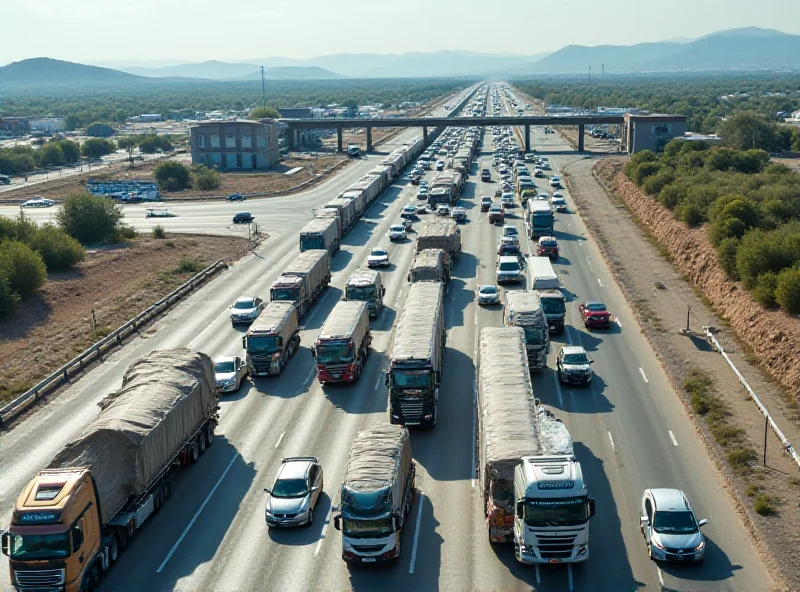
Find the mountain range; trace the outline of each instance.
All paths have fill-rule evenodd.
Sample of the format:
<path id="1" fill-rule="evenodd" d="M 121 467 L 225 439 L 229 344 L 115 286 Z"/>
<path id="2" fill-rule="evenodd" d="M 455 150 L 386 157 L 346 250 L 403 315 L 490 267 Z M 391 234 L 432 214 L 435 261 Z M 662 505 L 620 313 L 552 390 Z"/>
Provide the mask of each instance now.
<path id="1" fill-rule="evenodd" d="M 694 40 L 679 38 L 667 41 L 630 45 L 568 46 L 549 54 L 489 54 L 465 51 L 415 52 L 400 54 L 336 54 L 307 59 L 278 57 L 231 62 L 210 61 L 184 64 L 162 63 L 157 67 L 123 64 L 115 68 L 85 65 L 46 58 L 35 58 L 12 63 L 0 68 L 0 87 L 7 91 L 60 87 L 113 87 L 171 82 L 234 81 L 260 81 L 260 65 L 265 66 L 265 76 L 271 80 L 300 80 L 349 78 L 405 78 L 462 76 L 519 77 L 544 74 L 585 73 L 591 68 L 594 72 L 621 73 L 720 70 L 800 69 L 800 36 L 773 30 L 750 27 L 716 32 Z"/>

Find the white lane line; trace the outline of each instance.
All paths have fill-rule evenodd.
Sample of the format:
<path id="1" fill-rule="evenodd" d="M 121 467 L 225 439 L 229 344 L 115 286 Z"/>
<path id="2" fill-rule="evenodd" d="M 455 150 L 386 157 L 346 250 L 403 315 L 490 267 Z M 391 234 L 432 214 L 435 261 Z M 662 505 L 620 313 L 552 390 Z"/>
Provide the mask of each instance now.
<path id="1" fill-rule="evenodd" d="M 568 588 L 570 592 L 574 590 L 573 572 L 571 562 L 567 564 L 568 584 Z"/>
<path id="2" fill-rule="evenodd" d="M 660 567 L 657 567 L 657 573 L 660 584 L 663 588 L 664 584 L 665 586 L 663 576 Z"/>
<path id="3" fill-rule="evenodd" d="M 597 280 L 601 288 L 604 287 L 604 286 L 601 280 L 599 279 L 601 278 L 597 278 Z"/>
<path id="4" fill-rule="evenodd" d="M 239 456 L 237 451 L 231 459 L 222 474 L 201 505 L 194 515 L 191 520 L 156 571 L 156 573 L 161 573 L 164 568 L 177 549 L 212 497 L 228 473 Z"/>
<path id="5" fill-rule="evenodd" d="M 472 456 L 471 472 L 472 474 L 471 485 L 474 489 L 476 483 L 475 473 L 477 464 L 477 418 L 477 377 L 475 377 L 473 381 L 473 421 Z M 477 359 L 476 355 L 475 359 Z"/>
<path id="6" fill-rule="evenodd" d="M 379 369 L 379 373 L 376 379 L 376 383 L 375 384 L 374 389 L 376 392 L 380 384 L 381 376 L 380 371 L 380 367 Z"/>
<path id="7" fill-rule="evenodd" d="M 639 370 L 642 376 L 643 380 L 647 383 L 649 382 L 642 368 L 640 367 L 639 366 Z"/>
<path id="8" fill-rule="evenodd" d="M 278 440 L 275 445 L 275 448 L 278 448 L 280 445 L 285 435 L 285 431 L 281 433 Z"/>
<path id="9" fill-rule="evenodd" d="M 413 574 L 415 567 L 417 551 L 421 521 L 422 513 L 425 497 L 421 490 L 419 491 L 418 500 L 418 511 L 416 524 L 413 542 L 411 559 L 409 567 L 409 574 Z"/>
<path id="10" fill-rule="evenodd" d="M 334 506 L 331 505 L 322 528 L 318 542 L 315 548 L 314 556 L 317 556 L 320 551 L 326 535 L 326 532 L 332 516 Z"/>
<path id="11" fill-rule="evenodd" d="M 608 436 L 610 441 L 611 447 L 614 453 L 616 453 L 616 450 L 614 441 L 612 435 L 610 431 L 608 431 Z"/>
<path id="12" fill-rule="evenodd" d="M 615 318 L 616 325 L 617 323 L 619 327 L 621 330 L 623 327 L 623 326 L 619 318 Z"/>
<path id="13" fill-rule="evenodd" d="M 668 432 L 671 440 L 674 446 L 678 447 L 678 443 L 672 431 L 671 430 Z"/>

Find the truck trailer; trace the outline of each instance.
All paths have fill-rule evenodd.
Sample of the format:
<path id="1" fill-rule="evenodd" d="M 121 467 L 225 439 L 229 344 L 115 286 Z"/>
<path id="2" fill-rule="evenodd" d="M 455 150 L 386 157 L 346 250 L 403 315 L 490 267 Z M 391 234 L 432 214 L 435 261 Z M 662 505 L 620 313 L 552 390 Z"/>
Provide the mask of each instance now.
<path id="1" fill-rule="evenodd" d="M 554 333 L 559 334 L 565 330 L 566 300 L 560 289 L 560 281 L 553 267 L 549 257 L 530 257 L 529 261 L 532 279 L 531 283 L 532 289 L 537 292 L 550 328 Z"/>
<path id="2" fill-rule="evenodd" d="M 446 338 L 446 331 L 443 304 L 444 289 L 442 283 L 425 281 L 412 284 L 398 321 L 385 380 L 389 393 L 391 422 L 407 425 L 434 426 L 438 418 L 438 400 Z"/>
<path id="3" fill-rule="evenodd" d="M 242 345 L 246 351 L 246 362 L 249 374 L 253 376 L 267 376 L 280 374 L 290 359 L 298 350 L 300 345 L 298 308 L 292 302 L 284 301 L 273 301 L 268 304 L 258 317 L 250 326 L 246 334 L 242 338 Z"/>
<path id="4" fill-rule="evenodd" d="M 300 232 L 300 239 L 299 246 L 301 252 L 313 249 L 322 249 L 327 250 L 332 256 L 339 250 L 341 238 L 338 221 L 333 218 L 316 218 L 309 221 L 306 225 Z"/>
<path id="5" fill-rule="evenodd" d="M 334 209 L 339 212 L 339 218 L 341 219 L 342 233 L 342 237 L 350 230 L 357 221 L 358 216 L 356 214 L 356 202 L 350 199 L 339 198 L 335 198 L 323 206 L 323 210 L 330 209 Z"/>
<path id="6" fill-rule="evenodd" d="M 447 252 L 441 249 L 424 249 L 417 253 L 408 273 L 408 282 L 428 281 L 441 282 L 444 286 L 449 282 L 451 269 L 451 265 L 450 258 Z"/>
<path id="7" fill-rule="evenodd" d="M 100 401 L 100 415 L 58 453 L 47 468 L 38 472 L 26 486 L 17 500 L 9 531 L 2 533 L 2 550 L 9 558 L 11 582 L 18 591 L 48 591 L 81 592 L 95 588 L 102 574 L 117 562 L 128 541 L 143 524 L 162 507 L 173 491 L 173 475 L 180 467 L 194 464 L 213 440 L 218 418 L 218 396 L 211 359 L 207 355 L 186 349 L 153 351 L 129 366 L 123 377 L 121 388 Z"/>
<path id="8" fill-rule="evenodd" d="M 524 332 L 529 369 L 538 371 L 545 367 L 550 348 L 550 343 L 547 319 L 542 306 L 540 298 L 537 292 L 521 291 L 508 291 L 506 295 L 506 305 L 504 309 L 504 325 L 521 327 Z"/>
<path id="9" fill-rule="evenodd" d="M 589 556 L 589 521 L 595 510 L 594 500 L 589 497 L 580 464 L 574 456 L 571 437 L 563 424 L 539 404 L 534 395 L 527 362 L 524 332 L 521 327 L 489 327 L 482 330 L 480 336 L 478 398 L 480 480 L 487 531 L 491 543 L 513 543 L 517 560 L 525 564 L 585 562 Z"/>
<path id="10" fill-rule="evenodd" d="M 340 489 L 340 504 L 334 517 L 334 527 L 342 532 L 342 559 L 347 562 L 373 563 L 397 560 L 400 555 L 400 540 L 413 503 L 415 478 L 415 464 L 413 460 L 409 434 L 406 428 L 379 422 L 357 434 L 352 446 L 344 479 Z"/>
<path id="11" fill-rule="evenodd" d="M 273 284 L 270 291 L 270 300 L 275 301 L 286 301 L 294 303 L 298 307 L 300 318 L 306 313 L 323 289 L 329 284 L 331 278 L 330 263 L 330 254 L 324 250 L 313 249 L 300 253 L 285 269 L 282 274 Z"/>
<path id="12" fill-rule="evenodd" d="M 369 314 L 371 318 L 376 318 L 381 314 L 384 305 L 383 300 L 385 293 L 385 287 L 382 286 L 382 277 L 380 273 L 374 270 L 357 270 L 351 274 L 346 283 L 345 290 L 344 299 L 348 301 L 361 301 L 367 303 L 369 310 Z"/>
<path id="13" fill-rule="evenodd" d="M 448 253 L 452 261 L 456 261 L 460 255 L 461 249 L 461 233 L 456 221 L 450 218 L 437 218 L 424 222 L 417 234 L 416 249 L 417 254 L 426 249 L 441 249 Z"/>
<path id="14" fill-rule="evenodd" d="M 343 382 L 352 383 L 358 380 L 369 355 L 371 340 L 368 305 L 364 302 L 352 301 L 340 301 L 335 306 L 321 328 L 312 350 L 316 363 L 318 380 L 322 384 Z"/>

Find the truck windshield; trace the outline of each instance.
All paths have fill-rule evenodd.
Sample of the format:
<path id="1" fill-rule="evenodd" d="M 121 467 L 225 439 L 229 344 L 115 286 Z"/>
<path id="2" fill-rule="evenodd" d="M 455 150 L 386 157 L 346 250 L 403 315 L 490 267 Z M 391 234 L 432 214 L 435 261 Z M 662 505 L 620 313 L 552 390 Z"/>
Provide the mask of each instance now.
<path id="1" fill-rule="evenodd" d="M 565 302 L 560 298 L 544 298 L 544 296 L 541 300 L 543 309 L 546 314 L 561 314 L 565 313 Z"/>
<path id="2" fill-rule="evenodd" d="M 293 302 L 298 300 L 298 295 L 296 290 L 292 289 L 284 289 L 276 288 L 271 290 L 271 300 L 276 301 L 289 301 Z"/>
<path id="3" fill-rule="evenodd" d="M 322 364 L 346 364 L 354 362 L 354 354 L 352 344 L 348 342 L 339 341 L 337 342 L 325 342 L 319 343 L 316 347 L 317 363 Z"/>
<path id="4" fill-rule="evenodd" d="M 392 517 L 388 516 L 387 517 L 367 520 L 359 520 L 343 517 L 343 533 L 345 536 L 359 538 L 372 538 L 387 537 L 393 533 Z"/>
<path id="5" fill-rule="evenodd" d="M 589 519 L 589 509 L 588 498 L 584 497 L 576 498 L 560 498 L 535 500 L 527 499 L 524 504 L 524 520 L 527 525 L 533 527 L 558 526 L 575 526 L 586 523 Z"/>
<path id="6" fill-rule="evenodd" d="M 347 286 L 346 291 L 347 300 L 364 301 L 374 300 L 375 296 L 375 285 L 365 286 L 366 287 L 358 286 Z"/>
<path id="7" fill-rule="evenodd" d="M 251 353 L 264 353 L 269 354 L 278 351 L 277 336 L 249 336 L 247 339 L 247 351 Z"/>
<path id="8" fill-rule="evenodd" d="M 395 370 L 392 374 L 394 387 L 402 389 L 425 389 L 430 387 L 430 382 L 431 376 L 429 372 L 425 370 L 417 371 L 405 371 Z"/>
<path id="9" fill-rule="evenodd" d="M 527 325 L 523 327 L 525 334 L 526 344 L 533 345 L 538 345 L 543 343 L 546 338 L 546 329 L 540 325 Z"/>
<path id="10" fill-rule="evenodd" d="M 71 551 L 68 531 L 56 534 L 36 535 L 29 535 L 11 534 L 9 556 L 12 560 L 23 561 L 56 559 L 69 557 Z"/>
<path id="11" fill-rule="evenodd" d="M 553 214 L 546 212 L 535 212 L 532 217 L 533 219 L 533 224 L 538 226 L 541 225 L 549 225 L 553 220 Z"/>
<path id="12" fill-rule="evenodd" d="M 301 235 L 300 240 L 300 247 L 301 251 L 309 250 L 314 249 L 324 249 L 324 245 L 323 240 L 321 236 L 316 236 L 312 235 L 306 236 Z"/>

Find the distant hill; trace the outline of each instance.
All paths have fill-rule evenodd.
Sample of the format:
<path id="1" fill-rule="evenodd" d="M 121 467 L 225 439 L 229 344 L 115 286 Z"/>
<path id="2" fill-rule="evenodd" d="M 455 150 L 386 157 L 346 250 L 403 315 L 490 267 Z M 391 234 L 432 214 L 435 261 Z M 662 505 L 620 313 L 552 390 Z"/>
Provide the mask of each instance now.
<path id="1" fill-rule="evenodd" d="M 0 88 L 7 90 L 34 89 L 40 87 L 62 87 L 105 86 L 135 83 L 144 79 L 137 76 L 116 70 L 80 64 L 47 58 L 34 58 L 12 63 L 0 68 Z"/>
<path id="2" fill-rule="evenodd" d="M 285 66 L 277 67 L 265 68 L 265 78 L 271 80 L 301 80 L 324 79 L 341 79 L 345 77 L 335 72 L 316 66 L 297 67 Z M 238 80 L 261 80 L 261 75 L 260 70 L 235 79 Z"/>
<path id="3" fill-rule="evenodd" d="M 199 63 L 187 63 L 163 67 L 152 68 L 146 67 L 120 67 L 122 71 L 142 76 L 159 78 L 170 77 L 181 77 L 211 79 L 218 80 L 240 78 L 258 71 L 260 66 L 248 63 L 231 63 L 211 60 Z"/>
<path id="4" fill-rule="evenodd" d="M 791 35 L 779 31 L 750 27 L 717 32 L 688 42 L 670 41 L 623 46 L 606 45 L 590 47 L 577 45 L 567 46 L 545 57 L 531 66 L 529 73 L 550 73 L 587 72 L 590 66 L 597 73 L 603 66 L 606 72 L 716 70 L 785 68 L 800 69 L 800 35 Z"/>

